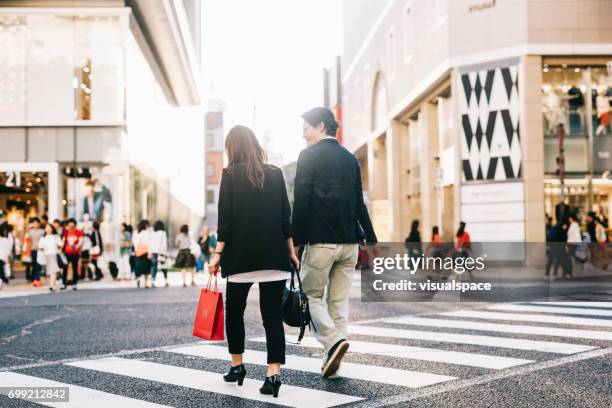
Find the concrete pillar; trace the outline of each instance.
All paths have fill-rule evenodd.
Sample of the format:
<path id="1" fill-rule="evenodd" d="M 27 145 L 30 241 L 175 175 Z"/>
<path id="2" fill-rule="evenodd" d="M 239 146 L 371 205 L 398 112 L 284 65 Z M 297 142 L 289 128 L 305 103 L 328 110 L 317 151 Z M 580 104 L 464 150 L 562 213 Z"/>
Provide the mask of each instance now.
<path id="1" fill-rule="evenodd" d="M 544 188 L 543 184 L 544 172 L 544 145 L 541 89 L 542 83 L 542 62 L 540 56 L 526 56 L 521 60 L 519 75 L 519 89 L 521 109 L 520 116 L 520 128 L 523 159 L 522 164 L 522 175 L 525 185 L 525 236 L 527 242 L 545 242 L 545 229 Z"/>
<path id="2" fill-rule="evenodd" d="M 420 181 L 422 225 L 422 230 L 425 236 L 429 240 L 432 227 L 437 224 L 437 197 L 436 193 L 434 168 L 438 167 L 438 160 L 436 159 L 438 154 L 438 126 L 437 109 L 435 105 L 429 102 L 424 102 L 418 116 L 417 125 L 419 134 L 418 135 L 420 142 Z"/>
<path id="3" fill-rule="evenodd" d="M 544 175 L 544 146 L 541 90 L 542 84 L 542 61 L 540 56 L 524 56 L 521 61 L 519 71 L 520 119 L 520 129 L 522 153 L 523 157 L 522 164 L 522 177 L 524 181 L 525 203 L 525 242 L 545 242 L 545 222 L 544 189 L 543 181 Z M 545 255 L 543 251 L 544 245 L 532 246 L 527 247 L 527 264 L 532 265 L 539 265 L 544 261 Z"/>
<path id="4" fill-rule="evenodd" d="M 406 200 L 402 194 L 401 182 L 405 174 L 402 170 L 401 160 L 402 156 L 401 139 L 406 136 L 402 134 L 402 125 L 400 121 L 396 120 L 392 120 L 389 128 L 386 134 L 387 194 L 389 205 L 389 214 L 390 236 L 392 242 L 401 242 L 406 237 L 402 237 L 404 233 L 402 214 L 402 202 Z"/>

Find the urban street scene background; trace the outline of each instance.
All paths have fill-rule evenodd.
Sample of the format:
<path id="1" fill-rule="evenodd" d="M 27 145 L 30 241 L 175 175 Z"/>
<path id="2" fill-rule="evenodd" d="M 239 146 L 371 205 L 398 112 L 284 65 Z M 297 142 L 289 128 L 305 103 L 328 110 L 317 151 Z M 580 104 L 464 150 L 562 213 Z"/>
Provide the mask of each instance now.
<path id="1" fill-rule="evenodd" d="M 612 0 L 0 0 L 0 407 L 265 407 L 612 407 L 612 59 Z M 285 319 L 286 357 L 279 378 L 271 360 L 270 280 L 231 280 L 223 250 L 231 251 L 226 217 L 228 169 L 247 160 L 235 157 L 230 137 L 238 125 L 251 129 L 269 164 L 282 171 L 281 189 L 289 205 L 271 216 L 283 217 L 290 262 L 294 248 L 313 318 L 300 342 L 300 328 Z M 333 143 L 339 154 L 332 162 L 354 162 L 359 240 L 301 240 L 296 216 L 333 211 L 331 200 L 318 209 L 305 204 L 306 156 L 315 158 L 314 172 L 326 170 L 324 145 Z M 229 317 L 219 339 L 196 334 L 203 297 L 217 284 Z M 323 261 L 314 255 L 329 242 L 338 254 L 343 245 L 356 245 L 342 284 L 336 258 L 317 295 L 312 295 L 308 273 Z M 258 282 L 244 302 L 244 366 L 230 341 L 236 301 L 228 302 L 228 288 Z M 274 253 L 271 233 L 259 231 L 270 243 L 251 238 L 233 266 L 258 253 Z M 316 327 L 322 307 L 345 337 L 329 345 Z M 261 207 L 236 188 L 232 207 L 252 215 Z M 355 194 L 354 186 L 336 185 L 329 196 Z M 235 230 L 245 233 L 258 219 L 253 215 Z M 321 227 L 315 217 L 307 222 L 309 233 Z M 260 267 L 247 271 L 291 273 Z"/>

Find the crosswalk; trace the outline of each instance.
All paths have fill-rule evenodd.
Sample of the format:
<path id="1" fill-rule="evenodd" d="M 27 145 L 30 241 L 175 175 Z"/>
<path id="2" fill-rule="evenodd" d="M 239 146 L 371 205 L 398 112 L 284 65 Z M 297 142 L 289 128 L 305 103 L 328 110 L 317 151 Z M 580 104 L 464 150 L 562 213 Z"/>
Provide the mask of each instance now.
<path id="1" fill-rule="evenodd" d="M 69 387 L 70 402 L 39 402 L 45 407 L 168 407 L 176 404 L 161 391 L 161 386 L 181 390 L 181 395 L 196 393 L 211 406 L 246 406 L 329 407 L 354 404 L 415 389 L 440 386 L 494 372 L 508 372 L 540 362 L 612 346 L 612 302 L 534 302 L 532 303 L 492 304 L 474 309 L 453 310 L 430 315 L 390 317 L 368 322 L 349 324 L 350 349 L 341 368 L 342 381 L 320 378 L 321 357 L 312 355 L 322 352 L 322 347 L 314 337 L 305 337 L 300 344 L 288 344 L 286 360 L 282 373 L 283 384 L 278 398 L 260 394 L 261 374 L 267 364 L 264 337 L 248 338 L 244 355 L 248 373 L 243 386 L 223 382 L 221 374 L 231 360 L 224 342 L 198 342 L 191 345 L 169 348 L 157 352 L 154 357 L 147 354 L 71 361 L 42 368 L 0 372 L 0 385 L 4 387 Z M 61 375 L 62 367 L 87 375 L 95 374 L 105 386 L 97 389 L 98 382 L 72 381 Z M 135 382 L 151 384 L 151 391 L 136 395 L 127 391 Z M 0 406 L 10 406 L 10 400 L 0 396 Z"/>

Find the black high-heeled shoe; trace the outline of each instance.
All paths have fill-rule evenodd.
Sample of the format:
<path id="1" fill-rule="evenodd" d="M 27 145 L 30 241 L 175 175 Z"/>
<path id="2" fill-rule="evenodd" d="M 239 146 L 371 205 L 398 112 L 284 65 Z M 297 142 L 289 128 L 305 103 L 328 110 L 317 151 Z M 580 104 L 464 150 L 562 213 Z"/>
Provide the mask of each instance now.
<path id="1" fill-rule="evenodd" d="M 239 386 L 243 386 L 243 381 L 246 375 L 246 370 L 243 363 L 240 365 L 231 367 L 229 371 L 223 378 L 225 382 L 237 382 Z"/>
<path id="2" fill-rule="evenodd" d="M 281 385 L 280 375 L 277 374 L 272 376 L 265 378 L 263 386 L 259 390 L 261 394 L 268 395 L 273 395 L 274 398 L 277 398 L 278 396 L 279 389 Z"/>

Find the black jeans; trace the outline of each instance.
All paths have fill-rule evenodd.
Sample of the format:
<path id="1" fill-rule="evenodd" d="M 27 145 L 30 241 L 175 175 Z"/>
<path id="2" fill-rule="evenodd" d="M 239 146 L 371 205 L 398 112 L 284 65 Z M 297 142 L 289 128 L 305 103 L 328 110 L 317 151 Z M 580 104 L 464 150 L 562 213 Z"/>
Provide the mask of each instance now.
<path id="1" fill-rule="evenodd" d="M 259 282 L 259 288 L 260 310 L 266 335 L 267 357 L 267 363 L 285 363 L 285 337 L 281 311 L 282 297 L 285 286 L 287 280 L 268 282 Z M 228 282 L 226 288 L 226 304 L 225 315 L 229 354 L 242 354 L 244 350 L 245 335 L 244 320 L 244 313 L 247 297 L 253 283 L 240 283 Z"/>
<path id="2" fill-rule="evenodd" d="M 80 254 L 65 254 L 67 260 L 67 264 L 63 267 L 63 274 L 62 278 L 64 286 L 68 286 L 70 284 L 76 285 L 78 281 L 79 273 L 78 267 Z M 72 268 L 72 281 L 68 282 L 67 278 L 68 274 L 68 269 L 71 264 Z"/>

